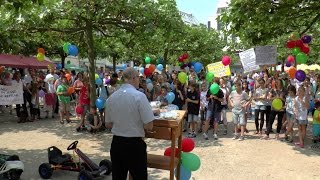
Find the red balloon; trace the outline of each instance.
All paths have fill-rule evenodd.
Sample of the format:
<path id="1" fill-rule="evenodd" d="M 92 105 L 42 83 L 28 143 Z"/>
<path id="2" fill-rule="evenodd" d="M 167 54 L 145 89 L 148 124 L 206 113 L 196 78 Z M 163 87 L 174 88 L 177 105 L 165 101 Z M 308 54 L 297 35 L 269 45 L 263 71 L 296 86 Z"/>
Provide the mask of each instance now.
<path id="1" fill-rule="evenodd" d="M 231 58 L 228 56 L 223 56 L 222 60 L 222 64 L 225 66 L 228 66 L 231 62 Z"/>
<path id="2" fill-rule="evenodd" d="M 303 42 L 300 38 L 299 40 L 295 41 L 295 46 L 300 48 L 303 47 Z"/>
<path id="3" fill-rule="evenodd" d="M 310 50 L 310 48 L 306 46 L 304 46 L 300 48 L 301 52 L 306 53 L 304 54 L 309 54 Z"/>
<path id="4" fill-rule="evenodd" d="M 84 112 L 84 108 L 83 107 L 79 105 L 79 106 L 76 107 L 76 113 L 80 115 L 82 115 Z"/>
<path id="5" fill-rule="evenodd" d="M 294 56 L 290 55 L 287 57 L 287 61 L 292 64 L 292 62 L 293 64 L 295 60 Z"/>
<path id="6" fill-rule="evenodd" d="M 184 60 L 183 56 L 179 56 L 178 60 L 180 61 L 178 62 L 183 62 Z"/>
<path id="7" fill-rule="evenodd" d="M 173 148 L 169 147 L 165 149 L 164 156 L 171 156 L 172 149 Z M 180 153 L 178 148 L 175 148 L 175 157 L 178 157 L 179 153 Z"/>
<path id="8" fill-rule="evenodd" d="M 145 76 L 147 77 L 152 75 L 152 71 L 151 73 L 150 69 L 146 68 L 145 67 L 144 72 Z"/>
<path id="9" fill-rule="evenodd" d="M 188 59 L 188 53 L 185 53 L 182 55 L 183 59 L 183 60 Z"/>
<path id="10" fill-rule="evenodd" d="M 182 151 L 185 152 L 190 152 L 194 149 L 195 145 L 195 143 L 193 139 L 189 138 L 184 138 L 182 141 Z"/>
<path id="11" fill-rule="evenodd" d="M 296 44 L 295 41 L 288 41 L 286 45 L 288 49 L 289 47 L 290 49 L 295 47 Z"/>

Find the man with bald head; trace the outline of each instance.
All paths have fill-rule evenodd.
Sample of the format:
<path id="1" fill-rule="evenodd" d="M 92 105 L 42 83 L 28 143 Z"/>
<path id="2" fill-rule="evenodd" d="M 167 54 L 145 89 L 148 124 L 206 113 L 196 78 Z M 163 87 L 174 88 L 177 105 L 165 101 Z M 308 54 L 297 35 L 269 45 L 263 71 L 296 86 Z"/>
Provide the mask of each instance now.
<path id="1" fill-rule="evenodd" d="M 112 164 L 112 180 L 126 180 L 128 171 L 129 171 L 134 180 L 147 180 L 147 159 L 146 144 L 143 139 L 145 136 L 145 130 L 150 131 L 153 129 L 154 114 L 146 96 L 141 92 L 137 90 L 139 87 L 139 73 L 134 68 L 130 67 L 124 70 L 122 75 L 124 80 L 124 82 L 119 90 L 115 91 L 108 99 L 106 103 L 105 116 L 105 121 L 108 128 L 112 128 L 113 138 L 110 151 Z"/>

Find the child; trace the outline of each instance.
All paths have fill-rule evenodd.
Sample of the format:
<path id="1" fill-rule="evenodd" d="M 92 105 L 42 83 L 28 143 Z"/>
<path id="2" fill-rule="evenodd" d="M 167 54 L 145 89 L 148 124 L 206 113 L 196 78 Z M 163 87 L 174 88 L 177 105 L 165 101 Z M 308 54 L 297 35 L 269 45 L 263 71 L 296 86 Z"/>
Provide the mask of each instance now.
<path id="1" fill-rule="evenodd" d="M 221 103 L 221 117 L 222 121 L 221 121 L 224 125 L 225 130 L 224 131 L 223 135 L 227 135 L 227 114 L 226 116 L 227 112 L 227 107 L 228 109 L 227 101 L 228 97 L 230 93 L 229 94 L 229 89 L 227 88 L 225 80 L 222 77 L 220 80 L 220 89 L 222 90 L 224 97 L 223 96 L 223 101 Z"/>
<path id="2" fill-rule="evenodd" d="M 315 143 L 320 142 L 320 102 L 316 102 L 315 105 L 316 110 L 313 116 L 313 121 L 312 125 L 313 129 L 313 142 Z"/>
<path id="3" fill-rule="evenodd" d="M 298 90 L 298 95 L 295 99 L 294 106 L 294 111 L 296 119 L 298 124 L 299 134 L 299 142 L 295 143 L 295 144 L 301 148 L 304 148 L 304 141 L 306 134 L 306 127 L 308 123 L 308 118 L 309 100 L 309 96 L 305 96 L 305 88 L 302 86 L 300 86 Z"/>
<path id="4" fill-rule="evenodd" d="M 204 82 L 201 84 L 200 101 L 200 108 L 199 117 L 201 121 L 200 124 L 199 131 L 197 132 L 201 133 L 202 131 L 202 126 L 204 123 L 206 119 L 205 114 L 206 116 L 207 106 L 208 104 L 206 96 L 207 92 L 207 86 L 208 86 L 206 82 Z"/>
<path id="5" fill-rule="evenodd" d="M 167 87 L 163 85 L 161 88 L 161 94 L 157 97 L 157 101 L 160 101 L 161 102 L 161 106 L 165 106 L 168 105 L 168 102 L 166 98 L 167 94 Z"/>
<path id="6" fill-rule="evenodd" d="M 241 129 L 241 133 L 239 139 L 237 140 L 241 141 L 244 140 L 244 133 L 246 124 L 245 117 L 245 109 L 249 104 L 250 103 L 248 94 L 246 92 L 242 91 L 241 83 L 239 82 L 234 83 L 236 90 L 231 92 L 229 99 L 230 105 L 232 108 L 232 114 L 234 125 L 234 127 L 235 133 L 233 138 L 234 140 L 238 138 L 238 125 L 240 125 Z"/>
<path id="7" fill-rule="evenodd" d="M 75 129 L 78 131 L 83 130 L 85 129 L 92 133 L 96 133 L 102 126 L 102 122 L 97 112 L 97 108 L 95 106 L 91 106 L 93 107 L 90 107 L 90 112 L 87 114 L 85 119 L 83 121 L 81 118 L 80 126 Z"/>
<path id="8" fill-rule="evenodd" d="M 87 76 L 84 76 L 83 79 L 83 86 L 81 87 L 79 101 L 80 105 L 83 107 L 84 111 L 82 115 L 81 116 L 81 121 L 84 121 L 84 119 L 88 110 L 89 110 L 90 100 L 90 94 L 89 90 L 90 90 L 89 80 Z"/>
<path id="9" fill-rule="evenodd" d="M 189 90 L 191 90 L 187 92 L 187 98 L 186 98 L 188 117 L 188 122 L 190 125 L 190 129 L 189 136 L 190 138 L 194 138 L 196 137 L 197 127 L 198 118 L 200 106 L 200 97 L 196 89 L 197 86 L 195 82 L 191 82 L 189 85 Z"/>
<path id="10" fill-rule="evenodd" d="M 63 76 L 61 79 L 61 84 L 57 88 L 56 92 L 58 96 L 59 104 L 60 122 L 62 124 L 64 124 L 64 116 L 66 116 L 66 120 L 68 123 L 71 122 L 69 118 L 70 112 L 69 114 L 70 108 L 70 95 L 68 92 L 68 87 L 69 89 L 67 78 Z"/>
<path id="11" fill-rule="evenodd" d="M 288 96 L 286 98 L 286 103 L 285 101 L 286 107 L 286 120 L 288 124 L 288 128 L 285 134 L 285 140 L 291 143 L 293 142 L 293 129 L 295 117 L 294 116 L 294 104 L 296 96 L 296 88 L 293 86 L 289 86 L 288 91 Z M 290 140 L 289 138 L 288 134 L 289 136 L 290 134 Z"/>

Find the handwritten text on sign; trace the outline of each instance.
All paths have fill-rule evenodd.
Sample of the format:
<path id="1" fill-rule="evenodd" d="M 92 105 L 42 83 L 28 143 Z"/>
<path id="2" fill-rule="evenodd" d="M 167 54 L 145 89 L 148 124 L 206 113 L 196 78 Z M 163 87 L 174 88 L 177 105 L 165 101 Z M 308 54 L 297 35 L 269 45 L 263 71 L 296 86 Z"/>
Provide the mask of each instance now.
<path id="1" fill-rule="evenodd" d="M 214 73 L 215 78 L 216 77 L 220 77 L 229 76 L 231 75 L 231 73 L 229 65 L 227 66 L 225 66 L 221 63 L 223 62 L 215 62 L 217 63 L 208 64 L 207 67 L 208 71 Z"/>
<path id="2" fill-rule="evenodd" d="M 245 73 L 248 72 L 254 71 L 259 69 L 259 67 L 260 66 L 256 65 L 256 56 L 255 52 L 253 48 L 252 48 L 250 49 L 249 49 L 245 51 L 239 53 L 240 59 Z"/>
<path id="3" fill-rule="evenodd" d="M 6 105 L 19 104 L 23 104 L 23 88 L 22 83 L 19 83 L 13 86 L 6 86 L 0 85 L 0 105 Z"/>

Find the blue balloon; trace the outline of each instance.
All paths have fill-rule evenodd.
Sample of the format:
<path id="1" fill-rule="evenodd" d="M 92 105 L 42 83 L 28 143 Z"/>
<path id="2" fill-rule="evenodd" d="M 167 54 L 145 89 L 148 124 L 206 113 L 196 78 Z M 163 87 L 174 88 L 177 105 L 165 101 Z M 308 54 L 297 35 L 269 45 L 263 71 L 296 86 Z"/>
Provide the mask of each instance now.
<path id="1" fill-rule="evenodd" d="M 56 67 L 58 70 L 62 69 L 62 64 L 60 63 L 59 64 L 58 63 Z"/>
<path id="2" fill-rule="evenodd" d="M 309 105 L 309 110 L 310 112 L 314 110 L 315 109 L 315 105 L 314 101 L 310 100 Z"/>
<path id="3" fill-rule="evenodd" d="M 163 65 L 162 64 L 158 64 L 157 66 L 157 70 L 162 71 L 163 69 Z"/>
<path id="4" fill-rule="evenodd" d="M 192 66 L 194 66 L 194 70 L 196 73 L 200 73 L 203 67 L 203 65 L 201 63 L 197 62 Z"/>
<path id="5" fill-rule="evenodd" d="M 103 82 L 101 78 L 97 78 L 95 81 L 96 85 L 100 86 L 100 84 L 101 86 Z"/>
<path id="6" fill-rule="evenodd" d="M 187 169 L 181 164 L 180 167 L 180 180 L 189 180 L 191 177 L 191 171 Z M 177 178 L 177 173 L 175 168 L 175 175 Z"/>
<path id="7" fill-rule="evenodd" d="M 97 102 L 95 103 L 97 108 L 99 109 L 103 109 L 104 108 L 105 100 L 101 98 L 99 98 L 95 101 Z"/>
<path id="8" fill-rule="evenodd" d="M 194 66 L 196 62 L 193 61 L 192 63 L 191 61 L 191 65 Z"/>
<path id="9" fill-rule="evenodd" d="M 140 66 L 139 71 L 141 74 L 144 74 L 144 69 L 145 68 L 141 67 Z"/>
<path id="10" fill-rule="evenodd" d="M 71 45 L 68 47 L 68 51 L 69 55 L 76 56 L 78 55 L 78 49 L 75 45 Z"/>
<path id="11" fill-rule="evenodd" d="M 171 104 L 174 100 L 175 98 L 175 94 L 171 92 L 169 92 L 166 96 L 166 98 L 169 104 Z"/>
<path id="12" fill-rule="evenodd" d="M 124 70 L 125 69 L 127 68 L 127 64 L 123 64 L 122 66 Z"/>
<path id="13" fill-rule="evenodd" d="M 146 80 L 146 84 L 152 83 L 152 82 L 148 77 Z"/>

